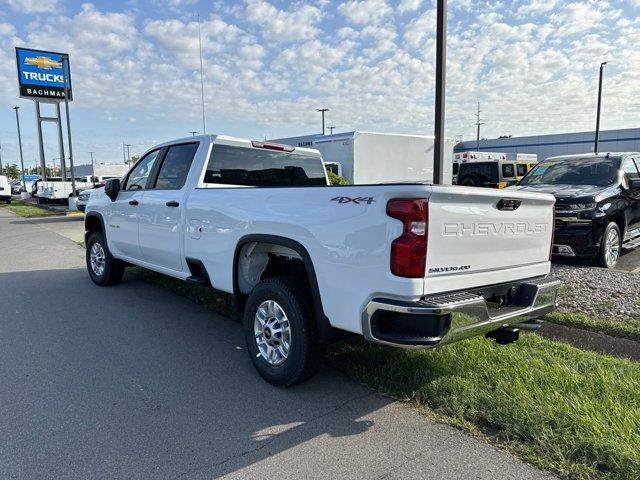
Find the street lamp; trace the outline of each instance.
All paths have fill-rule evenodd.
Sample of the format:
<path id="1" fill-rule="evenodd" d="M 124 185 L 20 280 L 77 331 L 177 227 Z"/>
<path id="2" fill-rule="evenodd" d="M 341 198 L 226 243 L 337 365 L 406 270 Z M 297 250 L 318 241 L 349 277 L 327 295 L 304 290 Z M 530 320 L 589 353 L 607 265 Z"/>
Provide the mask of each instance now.
<path id="1" fill-rule="evenodd" d="M 21 107 L 16 106 L 14 107 L 16 118 L 17 128 L 19 147 L 20 159 L 21 163 L 22 175 L 22 179 L 23 191 L 27 192 L 26 191 L 25 173 L 24 166 L 23 153 L 20 127 L 18 109 Z"/>
<path id="2" fill-rule="evenodd" d="M 596 127 L 595 131 L 594 152 L 596 155 L 598 152 L 599 133 L 600 127 L 601 105 L 602 90 L 603 74 L 604 66 L 612 61 L 607 61 L 600 64 L 599 73 L 599 80 L 598 93 L 597 106 Z"/>
<path id="3" fill-rule="evenodd" d="M 322 117 L 322 135 L 325 135 L 325 112 L 329 111 L 329 109 L 327 108 L 318 108 L 320 109 L 316 109 L 316 111 L 321 113 Z"/>

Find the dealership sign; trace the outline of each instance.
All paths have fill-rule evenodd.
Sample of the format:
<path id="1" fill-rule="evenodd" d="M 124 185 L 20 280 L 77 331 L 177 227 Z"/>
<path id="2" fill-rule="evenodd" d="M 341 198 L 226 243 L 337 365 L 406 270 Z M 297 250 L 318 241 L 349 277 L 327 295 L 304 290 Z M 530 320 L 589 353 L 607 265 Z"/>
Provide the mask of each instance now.
<path id="1" fill-rule="evenodd" d="M 48 100 L 52 99 L 65 100 L 65 80 L 68 90 L 68 99 L 72 101 L 71 82 L 69 70 L 69 63 L 67 54 L 23 48 L 16 48 L 16 55 L 19 83 L 20 97 L 38 100 Z"/>

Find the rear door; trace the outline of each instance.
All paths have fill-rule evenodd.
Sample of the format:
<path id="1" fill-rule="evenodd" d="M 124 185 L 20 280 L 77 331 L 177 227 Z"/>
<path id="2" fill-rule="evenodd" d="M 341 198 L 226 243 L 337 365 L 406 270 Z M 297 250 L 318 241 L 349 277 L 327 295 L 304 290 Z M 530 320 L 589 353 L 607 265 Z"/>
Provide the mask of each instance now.
<path id="1" fill-rule="evenodd" d="M 198 142 L 170 145 L 166 151 L 149 188 L 145 193 L 144 200 L 139 209 L 139 239 L 143 260 L 157 266 L 177 271 L 183 270 L 183 217 L 186 183 L 188 173 L 199 144 Z"/>
<path id="2" fill-rule="evenodd" d="M 547 273 L 549 269 L 549 258 L 552 238 L 554 197 L 546 194 L 531 194 L 515 191 L 458 187 L 455 191 L 434 186 L 429 201 L 428 247 L 427 252 L 426 284 L 446 282 L 446 288 L 453 290 L 475 286 L 504 282 Z"/>

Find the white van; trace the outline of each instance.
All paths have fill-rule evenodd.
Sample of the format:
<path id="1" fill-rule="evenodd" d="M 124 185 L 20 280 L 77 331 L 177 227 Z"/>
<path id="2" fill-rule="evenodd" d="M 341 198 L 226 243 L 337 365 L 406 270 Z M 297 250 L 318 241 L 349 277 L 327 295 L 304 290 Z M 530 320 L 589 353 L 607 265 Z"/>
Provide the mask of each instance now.
<path id="1" fill-rule="evenodd" d="M 0 175 L 0 201 L 4 201 L 7 203 L 11 203 L 12 196 L 11 187 L 6 176 Z"/>

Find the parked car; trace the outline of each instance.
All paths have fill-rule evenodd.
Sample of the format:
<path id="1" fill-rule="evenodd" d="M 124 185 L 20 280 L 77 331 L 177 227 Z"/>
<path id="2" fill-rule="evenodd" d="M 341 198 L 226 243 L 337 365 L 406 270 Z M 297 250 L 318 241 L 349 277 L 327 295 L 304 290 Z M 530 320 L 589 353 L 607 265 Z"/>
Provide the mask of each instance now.
<path id="1" fill-rule="evenodd" d="M 490 161 L 470 162 L 459 164 L 457 175 L 457 184 L 464 186 L 486 187 L 493 188 L 504 188 L 516 183 L 516 165 L 514 161 L 496 160 Z"/>
<path id="2" fill-rule="evenodd" d="M 7 204 L 11 203 L 12 196 L 11 187 L 6 176 L 0 175 L 0 201 L 6 202 Z"/>
<path id="3" fill-rule="evenodd" d="M 553 255 L 560 257 L 576 257 L 594 261 L 602 267 L 615 268 L 622 248 L 636 248 L 640 243 L 640 153 L 609 153 L 574 155 L 550 158 L 536 166 L 519 184 L 516 190 L 552 193 L 557 198 Z"/>
<path id="4" fill-rule="evenodd" d="M 87 189 L 82 191 L 81 191 L 78 196 L 76 201 L 76 205 L 78 210 L 84 212 L 87 204 L 89 200 L 91 193 L 98 189 Z"/>
<path id="5" fill-rule="evenodd" d="M 22 185 L 20 181 L 21 180 L 13 180 L 10 185 L 12 194 L 20 194 L 20 193 L 22 190 Z"/>
<path id="6" fill-rule="evenodd" d="M 87 270 L 92 281 L 102 287 L 120 282 L 126 265 L 137 265 L 199 285 L 205 285 L 233 295 L 243 313 L 243 325 L 249 356 L 262 377 L 275 385 L 288 386 L 312 376 L 320 364 L 325 345 L 341 330 L 363 335 L 370 342 L 405 347 L 435 347 L 485 333 L 503 344 L 517 340 L 519 328 L 535 328 L 537 324 L 525 323 L 554 309 L 559 282 L 549 277 L 554 197 L 547 194 L 502 191 L 415 183 L 339 186 L 329 186 L 321 155 L 315 150 L 221 136 L 199 136 L 158 145 L 143 155 L 124 178 L 108 180 L 106 186 L 91 193 L 85 217 Z"/>

